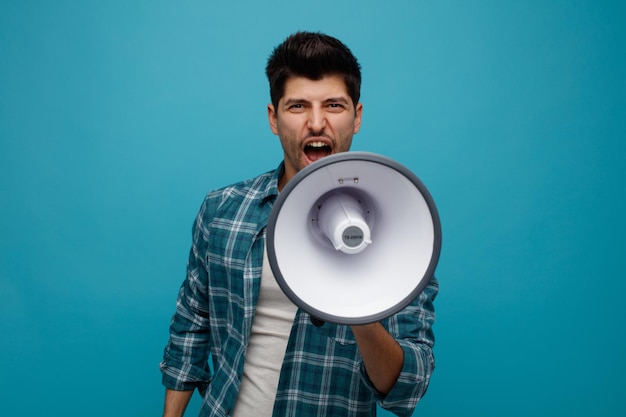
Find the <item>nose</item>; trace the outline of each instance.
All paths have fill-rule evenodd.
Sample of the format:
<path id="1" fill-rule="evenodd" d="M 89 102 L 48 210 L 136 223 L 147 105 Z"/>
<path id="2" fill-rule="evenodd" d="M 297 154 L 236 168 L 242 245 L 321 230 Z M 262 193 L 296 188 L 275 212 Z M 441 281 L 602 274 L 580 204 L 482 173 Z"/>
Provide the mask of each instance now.
<path id="1" fill-rule="evenodd" d="M 313 132 L 319 132 L 323 131 L 326 126 L 327 121 L 325 113 L 322 109 L 317 107 L 312 107 L 309 113 L 307 124 L 308 129 Z"/>

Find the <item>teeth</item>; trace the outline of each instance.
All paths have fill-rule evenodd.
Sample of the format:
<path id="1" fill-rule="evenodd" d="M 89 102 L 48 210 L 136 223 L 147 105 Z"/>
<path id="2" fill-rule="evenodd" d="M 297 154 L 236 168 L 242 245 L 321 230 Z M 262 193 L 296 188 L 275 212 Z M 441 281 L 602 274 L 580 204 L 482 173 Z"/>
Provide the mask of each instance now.
<path id="1" fill-rule="evenodd" d="M 315 147 L 322 148 L 320 147 L 325 147 L 326 145 L 325 143 L 321 141 L 316 141 L 318 142 L 312 142 L 307 144 L 307 146 Z"/>

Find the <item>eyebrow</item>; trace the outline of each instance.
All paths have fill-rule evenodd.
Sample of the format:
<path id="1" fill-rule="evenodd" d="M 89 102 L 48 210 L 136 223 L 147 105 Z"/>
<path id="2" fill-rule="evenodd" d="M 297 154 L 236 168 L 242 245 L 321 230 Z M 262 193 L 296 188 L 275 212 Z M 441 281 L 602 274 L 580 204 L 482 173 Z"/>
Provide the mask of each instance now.
<path id="1" fill-rule="evenodd" d="M 329 98 L 324 101 L 326 103 L 333 102 L 338 103 L 349 104 L 349 99 L 343 96 L 338 96 L 340 97 L 333 97 Z"/>

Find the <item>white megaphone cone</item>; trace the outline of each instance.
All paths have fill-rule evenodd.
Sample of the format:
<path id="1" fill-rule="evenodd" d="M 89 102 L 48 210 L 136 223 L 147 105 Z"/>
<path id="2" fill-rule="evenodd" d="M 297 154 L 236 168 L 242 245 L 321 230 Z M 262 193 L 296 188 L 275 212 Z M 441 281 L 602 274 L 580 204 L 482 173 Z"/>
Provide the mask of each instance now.
<path id="1" fill-rule="evenodd" d="M 421 293 L 432 277 L 439 258 L 441 247 L 441 228 L 435 204 L 427 189 L 411 171 L 393 160 L 380 155 L 363 152 L 345 152 L 324 158 L 304 168 L 289 181 L 279 195 L 270 215 L 267 232 L 267 247 L 270 266 L 280 287 L 292 302 L 319 320 L 342 324 L 363 324 L 381 320 L 403 309 Z"/>

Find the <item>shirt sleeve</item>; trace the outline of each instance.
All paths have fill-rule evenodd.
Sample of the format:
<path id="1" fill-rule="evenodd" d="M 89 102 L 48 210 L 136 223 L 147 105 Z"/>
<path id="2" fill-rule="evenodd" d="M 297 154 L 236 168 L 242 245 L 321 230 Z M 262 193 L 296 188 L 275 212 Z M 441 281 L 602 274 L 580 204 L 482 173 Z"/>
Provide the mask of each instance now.
<path id="1" fill-rule="evenodd" d="M 385 395 L 378 393 L 368 378 L 363 365 L 362 374 L 367 385 L 375 392 L 379 404 L 382 408 L 400 416 L 411 416 L 417 404 L 426 392 L 435 366 L 433 351 L 434 343 L 434 335 L 432 328 L 435 320 L 434 301 L 439 289 L 437 280 L 434 276 L 421 294 L 406 308 L 399 313 L 389 318 L 386 324 L 388 331 L 392 334 L 403 350 L 404 360 L 400 375 L 389 393 Z"/>
<path id="2" fill-rule="evenodd" d="M 170 336 L 164 352 L 164 356 L 160 366 L 163 384 L 168 388 L 176 390 L 191 390 L 195 388 L 201 388 L 210 382 L 211 374 L 208 366 L 209 348 L 209 316 L 207 302 L 208 271 L 205 259 L 208 237 L 208 233 L 203 221 L 207 202 L 206 199 L 192 227 L 192 245 L 189 256 L 186 278 L 180 289 L 176 305 L 176 309 L 170 324 Z"/>

